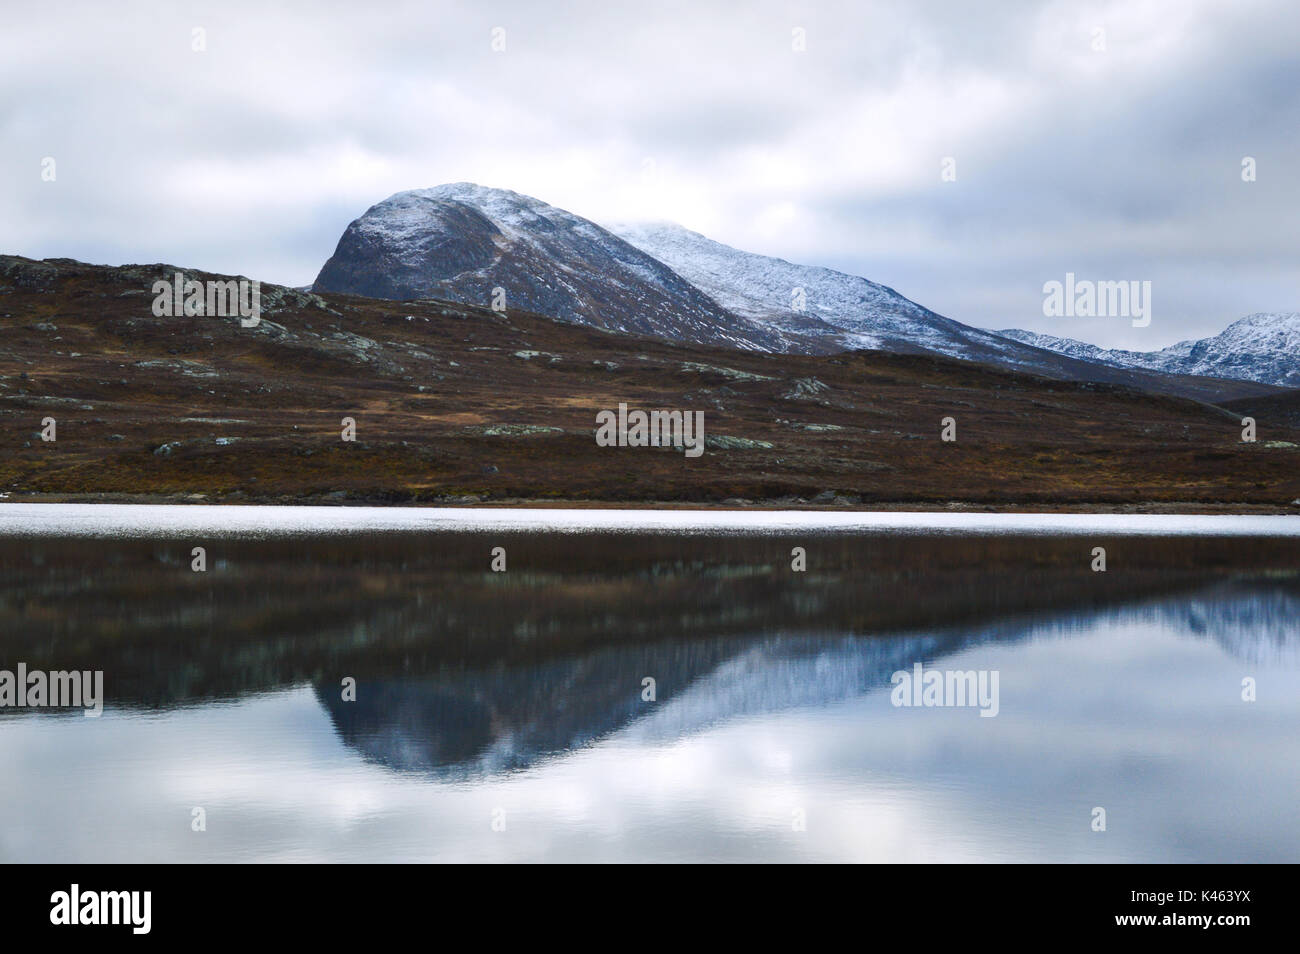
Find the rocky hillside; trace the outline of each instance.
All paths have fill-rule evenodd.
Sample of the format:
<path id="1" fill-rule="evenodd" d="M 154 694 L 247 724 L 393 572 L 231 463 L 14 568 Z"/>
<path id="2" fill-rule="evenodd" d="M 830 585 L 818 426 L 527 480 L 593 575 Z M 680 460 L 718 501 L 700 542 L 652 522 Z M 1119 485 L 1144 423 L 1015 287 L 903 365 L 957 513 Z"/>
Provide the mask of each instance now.
<path id="1" fill-rule="evenodd" d="M 116 268 L 0 257 L 0 493 L 15 501 L 34 493 L 58 497 L 297 501 L 438 502 L 546 500 L 855 506 L 881 503 L 1060 506 L 1171 503 L 1288 508 L 1300 495 L 1300 430 L 1262 413 L 1257 444 L 1240 444 L 1239 413 L 1106 384 L 1070 383 L 934 356 L 862 352 L 838 355 L 770 354 L 622 336 L 537 315 L 434 301 L 397 302 L 263 286 L 261 324 L 244 329 L 235 318 L 154 317 L 151 283 L 176 271 L 163 265 Z M 706 438 L 704 455 L 691 459 L 670 448 L 600 447 L 594 440 L 595 414 L 619 406 L 703 412 Z M 955 419 L 957 441 L 939 439 L 944 417 Z M 354 421 L 356 441 L 341 440 L 344 417 Z M 55 442 L 41 439 L 47 417 L 58 425 Z"/>

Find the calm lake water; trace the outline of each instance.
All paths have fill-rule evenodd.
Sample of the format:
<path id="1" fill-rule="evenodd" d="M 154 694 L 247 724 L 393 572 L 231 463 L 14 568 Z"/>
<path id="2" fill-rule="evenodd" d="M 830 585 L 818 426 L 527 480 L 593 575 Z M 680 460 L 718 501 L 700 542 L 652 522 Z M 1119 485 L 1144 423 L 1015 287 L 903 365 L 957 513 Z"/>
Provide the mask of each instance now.
<path id="1" fill-rule="evenodd" d="M 0 707 L 0 861 L 987 861 L 1296 862 L 1300 845 L 1300 518 L 1114 517 L 948 514 L 774 514 L 0 505 L 0 670 L 103 670 L 104 712 Z M 996 680 L 995 707 L 900 704 L 894 676 L 921 668 Z M 206 571 L 190 568 L 197 546 L 205 547 Z M 1106 572 L 1093 571 L 1096 547 L 1105 548 Z M 504 549 L 505 572 L 492 571 L 495 547 Z"/>

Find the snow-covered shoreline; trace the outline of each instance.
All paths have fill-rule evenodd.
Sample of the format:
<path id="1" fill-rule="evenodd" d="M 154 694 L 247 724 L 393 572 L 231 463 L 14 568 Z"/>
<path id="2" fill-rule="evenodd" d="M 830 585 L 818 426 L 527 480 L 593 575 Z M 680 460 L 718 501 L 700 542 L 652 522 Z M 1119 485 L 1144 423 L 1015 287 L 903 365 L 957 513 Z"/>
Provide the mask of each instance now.
<path id="1" fill-rule="evenodd" d="M 407 532 L 471 532 L 724 534 L 853 533 L 1003 535 L 1300 536 L 1300 515 L 1029 513 L 959 513 L 936 511 L 866 511 L 635 509 L 352 507 L 328 506 L 0 503 L 0 537 L 81 537 L 88 538 L 157 537 L 198 534 L 222 537 Z"/>

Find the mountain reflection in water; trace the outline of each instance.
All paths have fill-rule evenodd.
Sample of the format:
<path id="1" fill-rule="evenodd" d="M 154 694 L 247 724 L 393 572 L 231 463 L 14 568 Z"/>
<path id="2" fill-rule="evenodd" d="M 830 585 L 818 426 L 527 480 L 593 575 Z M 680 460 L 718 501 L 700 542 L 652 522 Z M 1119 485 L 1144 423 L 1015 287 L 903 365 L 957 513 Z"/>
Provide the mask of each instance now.
<path id="1" fill-rule="evenodd" d="M 49 711 L 0 710 L 0 761 L 21 768 L 0 779 L 0 859 L 241 860 L 279 858 L 713 859 L 972 860 L 1294 860 L 1300 838 L 1293 802 L 1300 774 L 1300 539 L 1109 538 L 1107 573 L 1090 571 L 1091 539 L 869 534 L 776 538 L 437 534 L 228 541 L 210 545 L 207 574 L 188 570 L 189 539 L 0 540 L 0 668 L 103 669 L 107 702 L 100 721 Z M 988 720 L 969 710 L 893 708 L 890 675 L 913 667 L 1000 671 L 1001 712 Z M 482 814 L 500 802 L 531 816 L 515 841 L 483 842 Z M 201 844 L 185 837 L 189 807 L 201 803 L 221 822 Z M 806 811 L 820 823 L 790 842 L 790 811 Z M 1087 826 L 1093 805 L 1105 805 L 1113 824 L 1103 838 Z M 492 574 L 487 555 L 495 544 L 508 548 L 510 570 Z M 791 571 L 790 548 L 808 549 L 808 572 Z M 1245 678 L 1258 682 L 1258 702 L 1241 700 Z M 341 684 L 356 679 L 356 701 L 343 702 Z M 646 677 L 654 679 L 654 701 L 641 697 Z"/>
<path id="2" fill-rule="evenodd" d="M 639 739 L 663 742 L 728 720 L 800 707 L 823 707 L 876 690 L 888 691 L 892 674 L 918 663 L 941 668 L 946 658 L 987 643 L 1013 645 L 1029 640 L 1061 639 L 1098 624 L 1135 629 L 1157 627 L 1189 638 L 1210 640 L 1243 665 L 1300 666 L 1300 594 L 1266 585 L 1219 585 L 1186 597 L 1154 601 L 1082 615 L 1047 616 L 925 635 L 827 636 L 776 636 L 722 639 L 634 648 L 603 648 L 576 657 L 518 667 L 461 670 L 416 678 L 391 678 L 370 682 L 354 702 L 344 702 L 336 684 L 315 685 L 315 693 L 343 740 L 370 760 L 394 770 L 458 777 L 528 768 L 539 759 L 577 749 L 635 725 Z M 641 699 L 642 676 L 655 678 L 656 698 L 652 704 Z"/>

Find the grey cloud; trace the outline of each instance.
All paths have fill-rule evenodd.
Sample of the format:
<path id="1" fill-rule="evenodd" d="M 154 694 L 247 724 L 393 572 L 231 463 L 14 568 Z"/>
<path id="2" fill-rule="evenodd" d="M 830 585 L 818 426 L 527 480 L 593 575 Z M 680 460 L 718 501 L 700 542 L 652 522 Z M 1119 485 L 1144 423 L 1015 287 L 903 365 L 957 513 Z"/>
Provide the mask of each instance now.
<path id="1" fill-rule="evenodd" d="M 1237 3 L 954 3 L 679 4 L 653 7 L 578 2 L 555 10 L 519 3 L 292 6 L 132 4 L 117 12 L 95 4 L 11 11 L 0 39 L 0 220 L 3 251 L 105 262 L 170 259 L 297 285 L 312 279 L 348 221 L 393 192 L 464 179 L 526 192 L 599 221 L 631 218 L 642 161 L 651 157 L 663 173 L 667 202 L 642 204 L 744 249 L 864 274 L 958 320 L 991 327 L 1020 326 L 1141 349 L 1214 332 L 1243 313 L 1300 308 L 1300 266 L 1295 262 L 1300 58 L 1292 43 L 1300 12 L 1283 0 Z M 1041 316 L 1041 284 L 1068 270 L 1101 278 L 1150 278 L 1155 288 L 1155 321 L 1143 331 L 1118 322 L 1066 328 Z M 957 158 L 958 181 L 939 183 L 939 158 Z M 59 161 L 57 183 L 41 182 L 39 163 L 47 155 Z M 791 226 L 759 226 L 773 208 L 790 210 Z M 1256 157 L 1260 180 L 1241 183 L 1240 160 Z M 208 30 L 205 54 L 189 49 L 194 26 Z M 807 29 L 807 53 L 790 50 L 795 25 Z M 494 26 L 506 28 L 506 53 L 489 49 Z M 1106 29 L 1106 53 L 1089 48 L 1095 27 Z"/>

